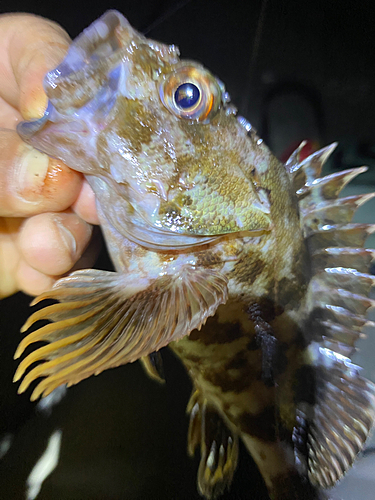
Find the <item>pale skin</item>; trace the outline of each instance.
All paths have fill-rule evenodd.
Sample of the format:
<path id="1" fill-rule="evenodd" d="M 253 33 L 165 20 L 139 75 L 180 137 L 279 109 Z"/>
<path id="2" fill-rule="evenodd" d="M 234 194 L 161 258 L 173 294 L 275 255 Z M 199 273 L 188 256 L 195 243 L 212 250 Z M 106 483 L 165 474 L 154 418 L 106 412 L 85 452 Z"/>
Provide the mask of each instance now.
<path id="1" fill-rule="evenodd" d="M 23 14 L 8 14 L 0 16 L 0 231 L 0 299 L 20 291 L 34 296 L 50 289 L 54 282 L 73 267 L 90 267 L 93 263 L 96 251 L 93 245 L 89 245 L 92 234 L 92 225 L 98 223 L 93 192 L 80 174 L 70 169 L 62 162 L 49 158 L 22 142 L 15 130 L 18 122 L 42 116 L 48 101 L 41 84 L 45 73 L 56 66 L 64 57 L 70 42 L 69 37 L 61 27 L 53 22 L 36 16 Z"/>

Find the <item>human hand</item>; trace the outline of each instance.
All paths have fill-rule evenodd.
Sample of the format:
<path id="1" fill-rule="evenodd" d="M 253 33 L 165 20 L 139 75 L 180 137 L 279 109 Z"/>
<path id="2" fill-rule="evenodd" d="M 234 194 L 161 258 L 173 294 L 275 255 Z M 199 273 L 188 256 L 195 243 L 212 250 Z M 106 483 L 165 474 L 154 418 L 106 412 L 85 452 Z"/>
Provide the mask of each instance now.
<path id="1" fill-rule="evenodd" d="M 42 83 L 45 73 L 56 66 L 62 60 L 71 40 L 61 27 L 49 20 L 26 14 L 9 14 L 0 16 L 0 232 L 0 298 L 21 290 L 34 296 L 50 288 L 57 278 L 76 266 L 93 264 L 95 249 L 86 250 L 92 235 L 92 224 L 98 224 L 93 192 L 80 174 L 70 169 L 60 161 L 48 157 L 22 142 L 15 130 L 17 123 L 23 119 L 39 118 L 43 115 L 47 102 Z"/>

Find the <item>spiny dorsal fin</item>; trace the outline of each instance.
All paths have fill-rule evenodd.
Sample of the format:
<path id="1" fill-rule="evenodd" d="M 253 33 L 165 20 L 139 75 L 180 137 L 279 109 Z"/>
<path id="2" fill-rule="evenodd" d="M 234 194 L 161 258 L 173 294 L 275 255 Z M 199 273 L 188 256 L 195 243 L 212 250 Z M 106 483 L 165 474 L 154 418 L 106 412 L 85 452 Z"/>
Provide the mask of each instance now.
<path id="1" fill-rule="evenodd" d="M 349 269 L 341 267 L 327 268 L 319 275 L 316 275 L 316 278 L 321 278 L 327 286 L 343 288 L 350 292 L 357 294 L 368 296 L 370 292 L 371 287 L 375 285 L 375 276 L 370 274 L 361 273 L 354 269 Z"/>
<path id="2" fill-rule="evenodd" d="M 323 344 L 326 340 L 340 341 L 351 348 L 355 347 L 356 340 L 364 335 L 365 328 L 372 325 L 371 321 L 367 320 L 366 313 L 369 308 L 374 306 L 375 302 L 368 297 L 371 288 L 375 281 L 375 277 L 361 273 L 355 270 L 337 267 L 339 268 L 327 268 L 313 277 L 310 283 L 307 297 L 306 312 L 306 328 L 314 340 Z"/>
<path id="3" fill-rule="evenodd" d="M 336 267 L 335 266 L 344 268 L 355 269 L 360 272 L 365 273 L 369 270 L 372 262 L 375 256 L 375 250 L 366 248 L 355 248 L 347 247 L 343 248 L 331 247 L 329 248 L 321 249 L 314 252 L 312 256 L 312 267 L 315 273 L 326 268 Z"/>
<path id="4" fill-rule="evenodd" d="M 306 240 L 311 255 L 316 251 L 329 247 L 348 247 L 359 248 L 363 247 L 368 236 L 375 232 L 375 224 L 338 224 L 334 225 L 325 225 L 310 234 Z"/>
<path id="5" fill-rule="evenodd" d="M 296 194 L 300 199 L 310 194 L 310 200 L 314 203 L 315 199 L 317 203 L 323 200 L 327 200 L 336 199 L 344 187 L 357 176 L 367 171 L 368 167 L 360 167 L 356 168 L 350 169 L 331 174 L 324 177 L 319 177 L 311 181 L 306 181 L 303 187 L 297 190 Z"/>
<path id="6" fill-rule="evenodd" d="M 308 198 L 301 200 L 300 205 L 301 222 L 305 236 L 307 236 L 313 232 L 318 231 L 325 226 L 330 226 L 334 224 L 345 224 L 350 222 L 358 208 L 375 196 L 375 193 L 364 194 L 349 196 L 344 198 L 340 198 L 335 200 L 323 201 L 317 204 L 313 204 L 309 207 L 305 202 Z"/>
<path id="7" fill-rule="evenodd" d="M 207 318 L 215 313 L 218 306 L 227 300 L 227 280 L 220 272 L 186 265 L 173 275 L 166 274 L 152 280 L 137 276 L 94 270 L 77 271 L 56 282 L 52 290 L 38 297 L 33 303 L 49 298 L 61 301 L 32 314 L 22 330 L 27 329 L 38 320 L 47 319 L 53 322 L 34 331 L 21 342 L 14 357 L 19 357 L 27 346 L 34 342 L 44 341 L 49 343 L 29 354 L 20 364 L 15 375 L 15 381 L 19 380 L 30 366 L 37 361 L 43 361 L 26 374 L 18 391 L 24 392 L 31 382 L 40 377 L 46 377 L 35 387 L 31 400 L 47 395 L 60 385 L 65 384 L 72 385 L 94 374 L 138 359 L 160 349 L 173 340 L 178 340 L 204 324 Z"/>
<path id="8" fill-rule="evenodd" d="M 304 435 L 308 452 L 307 463 L 308 474 L 312 484 L 326 488 L 334 485 L 351 465 L 367 438 L 375 420 L 375 385 L 360 376 L 360 368 L 353 364 L 350 358 L 357 349 L 357 341 L 365 335 L 366 328 L 373 323 L 366 318 L 366 311 L 375 304 L 368 294 L 375 282 L 375 277 L 368 274 L 375 255 L 374 250 L 363 248 L 367 236 L 375 230 L 374 226 L 367 224 L 352 224 L 351 220 L 358 207 L 375 195 L 371 194 L 337 198 L 343 187 L 366 168 L 362 167 L 319 177 L 324 161 L 334 149 L 333 145 L 314 154 L 293 168 L 292 179 L 299 201 L 301 224 L 311 259 L 312 277 L 309 284 L 303 311 L 305 336 L 309 346 L 306 351 L 306 361 L 313 369 L 316 390 L 315 401 L 303 401 L 299 403 L 295 435 Z M 296 460 L 301 458 L 296 441 Z"/>
<path id="9" fill-rule="evenodd" d="M 302 141 L 300 145 L 297 148 L 291 155 L 285 163 L 285 166 L 289 174 L 294 174 L 300 167 L 300 155 L 303 149 L 307 143 L 307 141 Z"/>
<path id="10" fill-rule="evenodd" d="M 296 192 L 305 185 L 306 182 L 312 182 L 320 176 L 324 164 L 337 146 L 336 142 L 314 153 L 300 163 L 296 164 L 294 159 L 298 158 L 301 148 L 301 144 L 291 156 L 288 162 L 291 161 L 290 166 L 286 168 L 289 171 L 292 183 Z"/>

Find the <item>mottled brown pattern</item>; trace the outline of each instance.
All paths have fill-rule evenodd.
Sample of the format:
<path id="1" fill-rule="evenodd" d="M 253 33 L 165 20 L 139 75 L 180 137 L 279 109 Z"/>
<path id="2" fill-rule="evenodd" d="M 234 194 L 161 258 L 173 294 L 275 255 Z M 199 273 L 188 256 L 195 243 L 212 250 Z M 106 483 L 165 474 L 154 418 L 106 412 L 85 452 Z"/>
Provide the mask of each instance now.
<path id="1" fill-rule="evenodd" d="M 298 308 L 306 293 L 306 291 L 311 275 L 311 268 L 305 243 L 303 242 L 294 249 L 291 265 L 291 271 L 290 276 L 281 278 L 277 284 L 276 287 L 278 291 L 278 305 L 283 308 L 298 309 Z"/>
<path id="2" fill-rule="evenodd" d="M 252 284 L 258 276 L 266 272 L 267 263 L 262 259 L 260 253 L 253 252 L 249 252 L 248 254 L 242 256 L 235 265 L 232 273 L 236 280 L 241 283 L 245 283 L 248 285 Z"/>
<path id="3" fill-rule="evenodd" d="M 252 415 L 248 413 L 244 413 L 235 419 L 236 424 L 241 431 L 251 436 L 265 441 L 274 442 L 277 440 L 277 430 L 275 426 L 275 417 L 277 410 L 275 406 L 268 406 L 261 412 L 255 415 Z"/>
<path id="4" fill-rule="evenodd" d="M 209 318 L 207 322 L 207 326 L 200 331 L 196 330 L 191 333 L 189 337 L 189 341 L 196 341 L 205 345 L 222 344 L 228 344 L 241 338 L 244 336 L 240 323 L 228 324 L 220 324 L 215 317 L 213 318 Z"/>
<path id="5" fill-rule="evenodd" d="M 138 48 L 135 45 L 132 59 L 137 66 L 136 67 L 134 73 L 139 73 L 138 74 L 141 79 L 145 79 L 146 76 L 151 79 L 155 79 L 155 75 L 168 74 L 171 70 L 171 64 L 160 57 L 161 54 L 160 51 L 156 52 L 157 45 L 156 44 L 152 50 L 147 44 L 141 44 Z"/>
<path id="6" fill-rule="evenodd" d="M 229 370 L 234 370 L 243 371 L 247 369 L 248 365 L 248 359 L 243 350 L 237 354 L 237 355 L 233 357 L 224 365 L 223 370 L 225 372 Z"/>
<path id="7" fill-rule="evenodd" d="M 222 267 L 222 264 L 223 256 L 221 252 L 210 251 L 206 251 L 204 252 L 200 252 L 197 256 L 197 266 L 209 267 L 214 266 L 218 266 Z"/>
<path id="8" fill-rule="evenodd" d="M 157 121 L 154 114 L 145 107 L 144 104 L 135 99 L 128 99 L 123 97 L 118 100 L 115 119 L 110 126 L 119 137 L 125 140 L 125 145 L 134 153 L 141 152 L 144 146 L 149 144 L 157 129 Z M 106 130 L 104 134 L 108 134 L 111 130 Z"/>
<path id="9" fill-rule="evenodd" d="M 252 382 L 258 378 L 259 371 L 255 365 L 248 360 L 244 353 L 240 352 L 220 371 L 214 369 L 206 368 L 204 374 L 205 380 L 209 383 L 218 388 L 223 392 L 241 393 L 251 386 Z M 232 365 L 232 367 L 228 369 L 228 365 Z"/>

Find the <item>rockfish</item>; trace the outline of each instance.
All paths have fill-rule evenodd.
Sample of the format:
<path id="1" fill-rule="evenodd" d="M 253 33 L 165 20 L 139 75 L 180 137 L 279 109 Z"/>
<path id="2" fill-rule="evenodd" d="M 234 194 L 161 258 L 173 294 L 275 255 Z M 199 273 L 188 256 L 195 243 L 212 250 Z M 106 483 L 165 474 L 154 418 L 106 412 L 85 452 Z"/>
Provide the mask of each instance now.
<path id="1" fill-rule="evenodd" d="M 238 458 L 238 444 L 241 439 L 261 472 L 272 500 L 325 498 L 324 489 L 333 486 L 352 464 L 372 428 L 375 410 L 374 385 L 362 377 L 350 358 L 368 320 L 364 315 L 373 302 L 367 297 L 375 278 L 368 272 L 375 252 L 362 247 L 373 225 L 351 223 L 352 216 L 370 195 L 337 198 L 342 188 L 365 168 L 352 169 L 321 177 L 321 167 L 335 146 L 328 146 L 300 162 L 298 149 L 284 165 L 276 159 L 244 118 L 238 116 L 221 81 L 196 62 L 180 59 L 177 47 L 154 42 L 135 31 L 121 14 L 111 10 L 76 38 L 63 62 L 44 77 L 49 103 L 43 119 L 19 124 L 18 131 L 26 142 L 84 174 L 95 193 L 101 225 L 116 273 L 90 269 L 73 272 L 35 300 L 55 299 L 59 302 L 33 313 L 22 331 L 41 319 L 51 322 L 27 335 L 14 355 L 18 358 L 32 342 L 47 342 L 21 361 L 14 380 L 24 377 L 19 392 L 41 377 L 31 399 L 46 395 L 62 384 L 71 385 L 110 368 L 141 359 L 149 375 L 159 379 L 159 349 L 168 344 L 185 365 L 194 386 L 189 405 L 188 451 L 192 454 L 198 446 L 202 454 L 198 476 L 198 490 L 208 499 L 216 498 L 230 486 Z M 39 364 L 24 375 L 26 370 L 39 360 Z"/>

